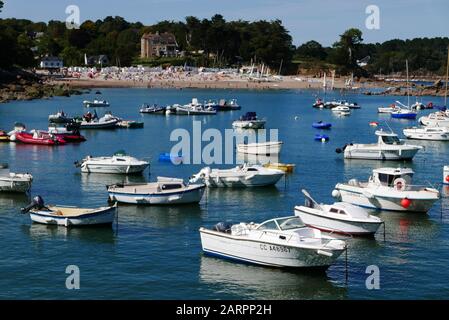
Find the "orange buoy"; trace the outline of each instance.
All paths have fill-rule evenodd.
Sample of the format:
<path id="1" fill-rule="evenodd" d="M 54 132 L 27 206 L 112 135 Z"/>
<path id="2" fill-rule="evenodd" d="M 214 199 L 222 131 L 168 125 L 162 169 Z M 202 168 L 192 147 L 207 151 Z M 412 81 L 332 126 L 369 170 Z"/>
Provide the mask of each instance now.
<path id="1" fill-rule="evenodd" d="M 410 206 L 412 201 L 411 200 L 407 198 L 403 198 L 400 203 L 402 207 L 406 209 Z"/>

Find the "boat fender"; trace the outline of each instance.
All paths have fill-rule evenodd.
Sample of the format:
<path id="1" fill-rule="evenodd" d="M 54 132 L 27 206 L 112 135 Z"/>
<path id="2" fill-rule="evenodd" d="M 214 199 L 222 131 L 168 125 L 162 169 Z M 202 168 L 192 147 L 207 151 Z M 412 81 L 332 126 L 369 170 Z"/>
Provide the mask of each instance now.
<path id="1" fill-rule="evenodd" d="M 341 194 L 339 190 L 335 189 L 332 191 L 332 197 L 339 199 L 341 198 Z"/>
<path id="2" fill-rule="evenodd" d="M 333 256 L 332 252 L 330 252 L 322 250 L 317 250 L 317 252 L 316 250 L 317 254 L 329 257 L 332 257 Z"/>
<path id="3" fill-rule="evenodd" d="M 398 179 L 395 179 L 393 183 L 394 183 L 394 186 L 396 190 L 401 191 L 405 190 L 406 184 L 406 183 L 405 179 L 401 178 L 396 178 Z"/>
<path id="4" fill-rule="evenodd" d="M 44 208 L 44 201 L 42 197 L 38 195 L 34 197 L 31 203 L 27 206 L 23 208 L 21 208 L 21 212 L 23 213 L 27 213 L 28 212 L 33 208 L 40 209 Z"/>

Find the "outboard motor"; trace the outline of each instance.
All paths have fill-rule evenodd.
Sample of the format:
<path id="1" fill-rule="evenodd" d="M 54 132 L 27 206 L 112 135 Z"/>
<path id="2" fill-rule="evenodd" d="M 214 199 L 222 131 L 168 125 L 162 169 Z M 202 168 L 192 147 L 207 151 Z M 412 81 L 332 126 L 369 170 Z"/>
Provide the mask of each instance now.
<path id="1" fill-rule="evenodd" d="M 230 233 L 231 231 L 232 224 L 228 222 L 219 222 L 214 226 L 214 230 L 220 232 L 226 233 Z"/>
<path id="2" fill-rule="evenodd" d="M 44 208 L 44 202 L 43 198 L 39 195 L 38 195 L 34 197 L 31 203 L 27 206 L 21 209 L 22 213 L 26 213 L 30 211 L 31 209 L 35 208 L 39 210 L 43 208 Z"/>
<path id="3" fill-rule="evenodd" d="M 335 152 L 340 154 L 340 153 L 344 152 L 347 146 L 347 144 L 346 144 L 341 148 L 336 148 Z"/>

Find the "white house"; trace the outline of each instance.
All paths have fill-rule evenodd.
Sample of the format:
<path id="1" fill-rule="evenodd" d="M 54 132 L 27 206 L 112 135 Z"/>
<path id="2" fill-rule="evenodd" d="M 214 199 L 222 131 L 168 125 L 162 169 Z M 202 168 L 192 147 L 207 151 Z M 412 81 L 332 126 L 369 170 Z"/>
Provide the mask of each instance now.
<path id="1" fill-rule="evenodd" d="M 44 69 L 59 69 L 63 67 L 63 60 L 57 57 L 47 56 L 42 59 L 40 63 L 40 67 Z"/>

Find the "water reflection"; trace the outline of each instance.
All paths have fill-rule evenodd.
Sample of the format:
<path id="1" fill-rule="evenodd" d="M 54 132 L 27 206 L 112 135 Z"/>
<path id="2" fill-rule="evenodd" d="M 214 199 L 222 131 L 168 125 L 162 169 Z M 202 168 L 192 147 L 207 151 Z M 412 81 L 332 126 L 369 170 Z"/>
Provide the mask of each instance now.
<path id="1" fill-rule="evenodd" d="M 124 184 L 131 183 L 143 183 L 147 181 L 145 175 L 130 175 L 110 174 L 88 173 L 79 173 L 76 175 L 79 175 L 81 180 L 81 190 L 86 192 L 99 191 L 97 190 L 105 191 L 107 185 L 122 183 Z"/>
<path id="2" fill-rule="evenodd" d="M 120 204 L 118 209 L 119 215 L 119 225 L 128 225 L 132 224 L 144 227 L 152 227 L 162 229 L 169 227 L 179 227 L 184 224 L 193 222 L 196 225 L 200 225 L 201 218 L 205 213 L 205 209 L 200 204 L 190 204 L 175 206 L 143 206 Z"/>
<path id="3" fill-rule="evenodd" d="M 319 273 L 315 274 L 308 272 L 304 273 L 239 264 L 211 257 L 201 256 L 199 276 L 200 281 L 205 283 L 211 286 L 217 295 L 224 294 L 233 294 L 244 299 L 342 299 L 346 297 L 348 290 L 344 287 L 340 287 L 332 283 L 325 273 Z"/>
<path id="4" fill-rule="evenodd" d="M 0 193 L 0 207 L 5 208 L 17 208 L 18 210 L 26 205 L 30 202 L 30 196 L 25 194 L 7 193 Z"/>
<path id="5" fill-rule="evenodd" d="M 115 243 L 116 238 L 115 234 L 114 227 L 110 226 L 100 226 L 69 228 L 53 225 L 47 225 L 29 222 L 31 223 L 28 225 L 22 225 L 21 228 L 22 233 L 26 235 L 36 243 L 44 242 L 49 240 L 64 239 L 79 240 L 91 243 Z"/>

